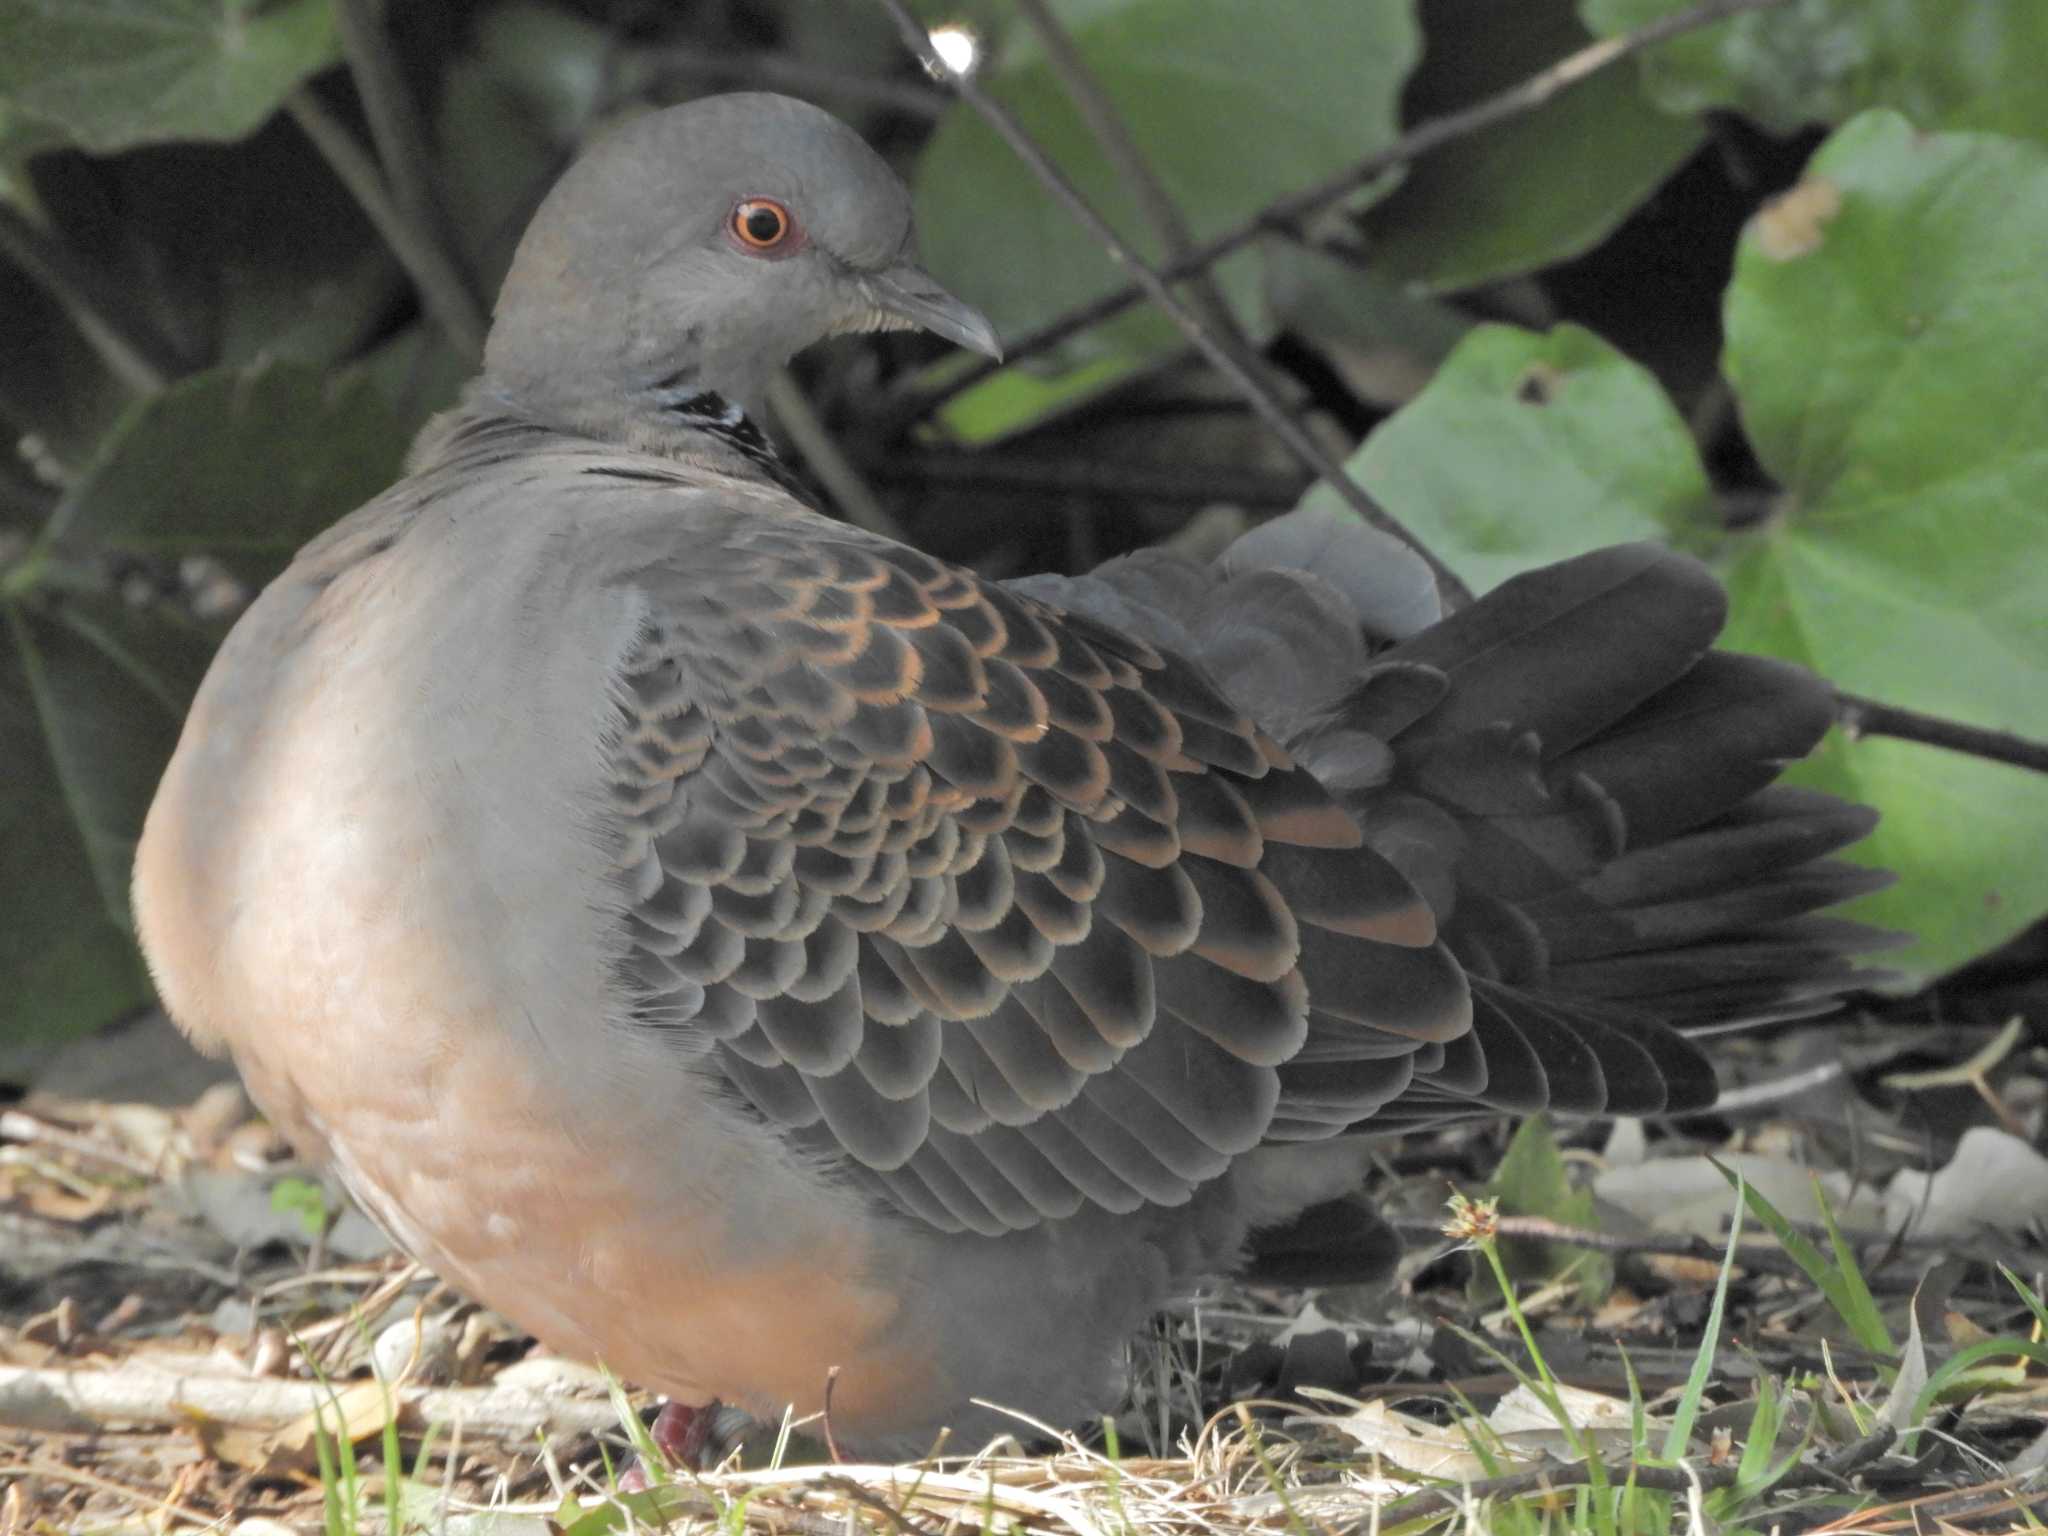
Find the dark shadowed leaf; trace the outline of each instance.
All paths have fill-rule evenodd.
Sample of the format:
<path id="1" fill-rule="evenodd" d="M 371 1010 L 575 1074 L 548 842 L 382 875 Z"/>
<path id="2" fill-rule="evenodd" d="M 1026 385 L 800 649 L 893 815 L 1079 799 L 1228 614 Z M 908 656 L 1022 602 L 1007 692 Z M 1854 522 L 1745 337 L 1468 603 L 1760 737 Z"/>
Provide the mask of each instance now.
<path id="1" fill-rule="evenodd" d="M 359 371 L 333 375 L 298 364 L 262 363 L 199 373 L 132 407 L 81 476 L 52 521 L 50 539 L 156 556 L 213 555 L 250 583 L 268 579 L 313 534 L 384 487 L 396 474 L 407 445 L 382 394 Z"/>
<path id="2" fill-rule="evenodd" d="M 0 890 L 0 1038 L 45 1038 L 82 1032 L 149 998 L 151 992 L 129 933 L 127 872 L 148 804 L 213 641 L 179 622 L 138 614 L 116 596 L 47 592 L 0 595 Z"/>
<path id="3" fill-rule="evenodd" d="M 475 29 L 472 52 L 452 61 L 440 96 L 436 137 L 442 148 L 451 215 L 470 265 L 482 277 L 484 292 L 494 292 L 527 221 L 550 184 L 567 163 L 604 97 L 616 40 L 602 28 L 559 7 L 534 0 L 517 0 L 484 14 Z"/>
<path id="4" fill-rule="evenodd" d="M 104 153 L 149 143 L 181 139 L 236 140 L 259 126 L 300 82 L 338 58 L 338 44 L 328 0 L 0 0 L 0 97 L 22 113 L 56 126 L 83 149 Z"/>
<path id="5" fill-rule="evenodd" d="M 1400 186 L 1362 217 L 1377 272 L 1387 280 L 1410 280 L 1440 291 L 1471 287 L 1578 255 L 1600 240 L 1676 169 L 1697 146 L 1703 133 L 1697 121 L 1657 110 L 1629 70 L 1610 69 L 1578 84 L 1536 110 L 1425 155 L 1410 168 Z M 1506 7 L 1493 0 L 1428 0 L 1422 10 L 1427 46 L 1403 101 L 1410 123 L 1436 118 L 1517 83 L 1592 41 L 1568 0 L 1528 0 Z"/>

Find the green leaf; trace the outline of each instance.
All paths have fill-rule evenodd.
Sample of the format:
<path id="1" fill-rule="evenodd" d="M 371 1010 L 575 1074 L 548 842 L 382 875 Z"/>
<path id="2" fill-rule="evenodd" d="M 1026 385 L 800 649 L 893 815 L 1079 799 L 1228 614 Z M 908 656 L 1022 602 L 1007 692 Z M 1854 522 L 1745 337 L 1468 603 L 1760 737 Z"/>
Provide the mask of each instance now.
<path id="1" fill-rule="evenodd" d="M 75 144 L 96 154 L 177 139 L 234 140 L 249 134 L 272 114 L 294 87 L 338 58 L 338 43 L 328 0 L 0 0 L 0 101 L 60 128 Z"/>
<path id="2" fill-rule="evenodd" d="M 1261 12 L 1255 25 L 1234 0 L 1062 0 L 1055 8 L 1196 241 L 1233 227 L 1266 203 L 1362 157 L 1394 136 L 1398 92 L 1418 46 L 1408 4 L 1356 5 L 1355 0 L 1299 0 Z M 1012 336 L 1123 284 L 1121 272 L 975 112 L 959 103 L 941 120 L 916 170 L 915 192 L 923 255 L 941 280 L 988 313 L 1000 332 Z M 1025 27 L 1013 26 L 984 82 L 1017 116 L 1096 207 L 1148 258 L 1158 259 L 1162 248 Z M 1075 363 L 1103 356 L 1155 357 L 1180 343 L 1157 328 L 1113 324 L 1084 337 L 1067 355 Z M 1215 269 L 1217 280 L 1254 334 L 1265 331 L 1255 254 L 1247 252 Z"/>
<path id="3" fill-rule="evenodd" d="M 0 1039 L 49 1038 L 83 1032 L 150 998 L 150 987 L 130 935 L 126 877 L 143 817 L 211 647 L 209 638 L 174 623 L 155 620 L 106 595 L 10 591 L 0 603 L 0 902 Z"/>
<path id="4" fill-rule="evenodd" d="M 1739 1204 L 1731 1217 L 1730 1228 L 1706 1324 L 1668 1428 L 1663 1452 L 1666 1460 L 1679 1460 L 1689 1447 L 1693 1426 L 1697 1422 L 1706 1388 L 1713 1377 L 1725 1317 L 1728 1288 L 1740 1244 L 1743 1208 Z M 1748 1187 L 1739 1174 L 1733 1176 L 1739 1200 L 1746 1200 Z"/>
<path id="5" fill-rule="evenodd" d="M 309 1241 L 316 1241 L 326 1233 L 336 1214 L 329 1205 L 325 1191 L 319 1181 L 287 1176 L 279 1180 L 270 1190 L 270 1208 L 274 1213 L 292 1216 L 297 1220 Z"/>
<path id="6" fill-rule="evenodd" d="M 0 199 L 14 204 L 26 212 L 33 212 L 36 207 L 35 191 L 26 173 L 27 163 L 36 156 L 52 149 L 63 147 L 66 142 L 64 135 L 51 125 L 24 114 L 4 97 L 0 97 Z"/>
<path id="7" fill-rule="evenodd" d="M 2048 611 L 2040 565 L 2048 540 L 2048 398 L 2039 381 L 2048 341 L 2048 152 L 2027 142 L 1973 134 L 1921 135 L 1895 113 L 1857 118 L 1816 153 L 1800 186 L 1755 221 L 1742 242 L 1726 307 L 1726 369 L 1760 460 L 1788 491 L 1783 514 L 1739 544 L 1729 576 L 1736 612 L 1726 644 L 1801 660 L 1848 691 L 1909 708 L 2038 737 L 2048 736 Z M 1857 904 L 1856 916 L 1914 931 L 1920 942 L 1889 963 L 1931 974 L 1990 948 L 2048 908 L 2048 863 L 2038 856 L 2048 816 L 2048 780 L 2021 770 L 1907 742 L 1831 740 L 1796 776 L 1882 808 L 1886 819 L 1854 855 L 1901 870 L 1900 885 Z"/>
<path id="8" fill-rule="evenodd" d="M 1362 218 L 1377 275 L 1391 282 L 1412 282 L 1436 291 L 1468 288 L 1569 258 L 1600 242 L 1693 152 L 1704 134 L 1698 119 L 1662 113 L 1647 100 L 1637 80 L 1626 70 L 1608 70 L 1590 77 L 1535 110 L 1422 156 L 1395 190 Z M 1527 0 L 1505 7 L 1496 0 L 1427 0 L 1422 11 L 1428 46 L 1405 96 L 1410 121 L 1431 120 L 1515 84 L 1592 41 L 1568 0 Z"/>
<path id="9" fill-rule="evenodd" d="M 334 376 L 299 364 L 261 363 L 245 368 L 219 368 L 186 378 L 130 409 L 82 474 L 49 525 L 46 546 L 74 544 L 153 556 L 212 555 L 251 584 L 269 579 L 311 535 L 387 486 L 399 469 L 406 445 L 381 394 L 359 370 Z"/>
<path id="10" fill-rule="evenodd" d="M 1734 108 L 1783 133 L 1813 122 L 1839 122 L 1868 107 L 1889 107 L 1902 111 L 1922 128 L 1982 129 L 2048 138 L 2048 91 L 2042 90 L 2040 61 L 2048 57 L 2048 8 L 2031 0 L 1959 4 L 1954 0 L 1798 0 L 1790 5 L 1735 17 L 1676 39 L 1647 54 L 1641 67 L 1652 95 L 1669 111 L 1690 116 L 1712 108 Z M 1581 12 L 1596 34 L 1612 36 L 1691 6 L 1692 0 L 1581 0 Z"/>
<path id="11" fill-rule="evenodd" d="M 1568 324 L 1542 335 L 1496 324 L 1473 330 L 1414 402 L 1376 429 L 1351 461 L 1350 469 L 1382 504 L 1481 593 L 1520 571 L 1606 544 L 1648 538 L 1695 542 L 1709 517 L 1709 487 L 1690 437 L 1667 396 L 1649 374 L 1591 333 Z"/>
<path id="12" fill-rule="evenodd" d="M 1597 1225 L 1592 1192 L 1573 1186 L 1559 1148 L 1546 1118 L 1538 1114 L 1522 1122 L 1487 1188 L 1504 1214 L 1542 1217 L 1573 1227 L 1592 1228 Z M 1613 1262 L 1608 1256 L 1566 1244 L 1507 1239 L 1500 1242 L 1500 1255 L 1509 1273 L 1518 1279 L 1547 1279 L 1570 1271 L 1578 1276 L 1581 1303 L 1596 1306 L 1613 1284 Z M 1494 1287 L 1474 1278 L 1490 1298 Z"/>
<path id="13" fill-rule="evenodd" d="M 1377 402 L 1403 403 L 1419 390 L 1475 324 L 1464 312 L 1408 283 L 1390 280 L 1375 266 L 1359 266 L 1312 247 L 1285 242 L 1272 245 L 1264 254 L 1268 304 L 1288 329 L 1313 338 L 1340 368 L 1351 387 Z"/>

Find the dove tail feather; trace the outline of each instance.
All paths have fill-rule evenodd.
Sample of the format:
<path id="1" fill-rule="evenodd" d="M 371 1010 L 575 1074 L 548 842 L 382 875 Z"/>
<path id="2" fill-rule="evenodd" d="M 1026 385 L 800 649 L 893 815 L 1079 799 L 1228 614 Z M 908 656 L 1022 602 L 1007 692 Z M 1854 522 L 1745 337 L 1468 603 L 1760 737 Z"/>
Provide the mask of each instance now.
<path id="1" fill-rule="evenodd" d="M 1774 785 L 1783 769 L 1815 748 L 1832 720 L 1831 691 L 1819 677 L 1780 662 L 1712 650 L 1727 613 L 1721 586 L 1697 561 L 1648 543 L 1605 549 L 1516 578 L 1457 613 L 1431 624 L 1410 570 L 1372 529 L 1322 511 L 1290 513 L 1239 541 L 1211 568 L 1159 554 L 1115 563 L 1048 595 L 1196 656 L 1360 819 L 1369 844 L 1431 901 L 1448 948 L 1473 979 L 1474 1029 L 1369 1116 L 1376 1130 L 1493 1109 L 1612 1113 L 1674 1112 L 1712 1102 L 1714 1073 L 1684 1032 L 1827 1012 L 1846 990 L 1884 979 L 1854 961 L 1892 936 L 1818 913 L 1889 883 L 1889 875 L 1829 857 L 1868 833 L 1875 814 L 1817 791 Z M 1281 1134 L 1320 1135 L 1360 1093 L 1326 1000 L 1318 996 L 1310 1047 L 1286 1075 Z"/>

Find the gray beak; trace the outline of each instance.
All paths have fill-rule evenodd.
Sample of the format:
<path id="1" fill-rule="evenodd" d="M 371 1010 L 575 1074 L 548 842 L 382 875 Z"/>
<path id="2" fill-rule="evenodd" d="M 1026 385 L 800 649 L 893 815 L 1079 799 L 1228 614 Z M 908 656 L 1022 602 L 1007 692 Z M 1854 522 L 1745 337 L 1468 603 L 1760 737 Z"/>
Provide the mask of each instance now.
<path id="1" fill-rule="evenodd" d="M 961 346 L 1000 361 L 1002 355 L 1001 344 L 989 320 L 977 310 L 947 292 L 930 275 L 906 260 L 862 280 L 876 308 L 899 320 L 930 331 Z"/>

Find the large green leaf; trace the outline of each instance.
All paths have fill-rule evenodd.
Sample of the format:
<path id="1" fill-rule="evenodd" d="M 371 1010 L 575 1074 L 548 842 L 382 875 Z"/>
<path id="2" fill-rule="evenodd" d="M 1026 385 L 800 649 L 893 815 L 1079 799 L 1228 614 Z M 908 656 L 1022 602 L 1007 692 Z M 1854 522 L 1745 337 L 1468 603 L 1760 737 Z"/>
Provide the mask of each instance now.
<path id="1" fill-rule="evenodd" d="M 0 0 L 0 97 L 19 111 L 57 126 L 84 149 L 104 154 L 138 145 L 182 139 L 233 140 L 258 127 L 299 83 L 338 58 L 338 43 L 328 0 Z"/>
<path id="2" fill-rule="evenodd" d="M 1924 136 L 1896 114 L 1868 114 L 1839 131 L 1791 195 L 1762 213 L 1744 239 L 1727 305 L 1727 370 L 1760 459 L 1787 491 L 1782 508 L 1762 530 L 1729 537 L 1715 533 L 1696 456 L 1675 412 L 1649 376 L 1588 334 L 1566 328 L 1542 338 L 1492 326 L 1473 333 L 1422 396 L 1368 439 L 1352 465 L 1375 494 L 1482 591 L 1519 570 L 1618 539 L 1660 536 L 1720 554 L 1735 605 L 1725 644 L 1802 661 L 1847 690 L 1948 718 L 2048 737 L 2048 502 L 2048 398 L 2039 385 L 2048 327 L 2048 155 L 2029 142 L 1968 134 Z M 1887 962 L 1929 976 L 1990 948 L 2048 907 L 2048 781 L 2020 770 L 1902 741 L 1832 737 L 1798 776 L 1881 808 L 1886 820 L 1856 855 L 1900 870 L 1900 885 L 1858 904 L 1857 915 L 1915 932 L 1920 942 Z"/>
<path id="3" fill-rule="evenodd" d="M 1433 151 L 1411 167 L 1401 185 L 1363 217 L 1377 273 L 1389 281 L 1409 280 L 1439 291 L 1472 287 L 1577 255 L 1601 240 L 1691 154 L 1703 135 L 1698 119 L 1658 111 L 1630 71 L 1610 69 L 1576 85 L 1536 110 Z M 1496 0 L 1426 0 L 1422 12 L 1428 46 L 1405 96 L 1407 116 L 1414 122 L 1439 117 L 1520 81 L 1591 41 L 1574 12 L 1573 0 L 1523 0 L 1505 7 Z"/>
<path id="4" fill-rule="evenodd" d="M 2048 60 L 2048 7 L 2035 0 L 1797 0 L 1789 5 L 1739 16 L 1678 38 L 1647 55 L 1642 68 L 1653 94 L 1669 110 L 1689 116 L 1716 107 L 1739 110 L 1782 132 L 1813 122 L 1838 122 L 1869 107 L 1896 107 L 1924 128 L 1969 128 L 2048 138 L 2048 92 L 2042 85 L 2042 60 Z M 1579 0 L 1587 23 L 1597 34 L 1613 35 L 1689 7 L 1693 0 Z"/>
<path id="5" fill-rule="evenodd" d="M 1296 0 L 1252 14 L 1234 0 L 1065 0 L 1054 6 L 1196 240 L 1230 228 L 1271 200 L 1333 172 L 1389 141 L 1395 133 L 1398 92 L 1419 45 L 1408 0 Z M 959 103 L 940 121 L 914 178 L 918 219 L 926 261 L 946 284 L 984 309 L 1004 334 L 1014 335 L 1121 284 L 1124 277 L 1096 241 L 1053 202 L 1031 173 L 972 110 Z M 1096 207 L 1149 258 L 1158 259 L 1162 248 L 1025 27 L 1013 26 L 984 84 L 1017 115 Z M 1155 356 L 1177 342 L 1141 316 L 1139 325 L 1099 329 L 1072 359 Z M 1255 332 L 1264 329 L 1255 254 L 1248 252 L 1215 271 L 1232 302 Z"/>
<path id="6" fill-rule="evenodd" d="M 83 1032 L 148 999 L 151 993 L 129 932 L 127 871 L 146 809 L 210 647 L 210 640 L 176 623 L 152 620 L 107 595 L 44 592 L 0 594 L 0 1039 L 46 1038 Z"/>
<path id="7" fill-rule="evenodd" d="M 1684 423 L 1654 378 L 1592 333 L 1567 325 L 1541 336 L 1499 324 L 1473 330 L 1415 401 L 1374 431 L 1350 466 L 1376 498 L 1480 592 L 1515 573 L 1605 544 L 1652 537 L 1697 543 L 1709 516 L 1711 493 Z"/>
<path id="8" fill-rule="evenodd" d="M 46 543 L 160 556 L 211 555 L 252 583 L 267 579 L 313 534 L 390 483 L 407 447 L 382 393 L 359 371 L 333 375 L 299 364 L 261 363 L 195 374 L 131 408 L 63 501 L 47 532 Z"/>
<path id="9" fill-rule="evenodd" d="M 1727 368 L 1758 456 L 1790 493 L 1784 514 L 1742 545 L 1729 575 L 1737 604 L 1730 644 L 1801 659 L 1851 692 L 1969 722 L 2048 737 L 2048 395 L 2041 383 L 2048 324 L 2048 151 L 2024 141 L 1972 134 L 1924 135 L 1896 114 L 1874 112 L 1845 125 L 1812 160 L 1799 187 L 1755 222 L 1741 245 L 1726 308 Z M 1914 929 L 1922 938 L 1904 961 L 1933 972 L 1956 964 L 2019 929 L 2048 906 L 2048 779 L 2010 767 L 1893 740 L 1835 743 L 1804 776 L 1884 808 L 1886 820 L 1863 852 L 1906 873 L 1899 887 L 1866 902 L 1864 915 Z"/>

